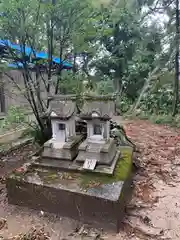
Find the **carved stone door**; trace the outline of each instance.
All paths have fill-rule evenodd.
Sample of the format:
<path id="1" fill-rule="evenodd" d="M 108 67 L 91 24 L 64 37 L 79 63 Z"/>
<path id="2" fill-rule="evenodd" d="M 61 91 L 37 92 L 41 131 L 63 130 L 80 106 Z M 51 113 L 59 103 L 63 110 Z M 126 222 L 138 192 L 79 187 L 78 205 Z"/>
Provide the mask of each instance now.
<path id="1" fill-rule="evenodd" d="M 66 141 L 66 124 L 64 123 L 58 123 L 58 140 L 64 142 Z"/>

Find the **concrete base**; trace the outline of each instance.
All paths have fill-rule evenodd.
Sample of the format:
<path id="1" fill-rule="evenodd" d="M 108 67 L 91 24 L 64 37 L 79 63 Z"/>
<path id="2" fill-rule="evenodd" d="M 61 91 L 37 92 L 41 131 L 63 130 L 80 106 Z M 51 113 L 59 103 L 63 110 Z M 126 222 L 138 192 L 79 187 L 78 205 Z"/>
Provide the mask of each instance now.
<path id="1" fill-rule="evenodd" d="M 83 136 L 79 135 L 75 136 L 71 138 L 73 139 L 69 139 L 69 141 L 64 143 L 58 143 L 58 142 L 51 139 L 47 142 L 44 145 L 44 149 L 42 153 L 42 157 L 48 158 L 52 158 L 62 160 L 66 160 L 71 161 L 77 156 L 78 152 L 78 148 L 83 139 Z"/>
<path id="2" fill-rule="evenodd" d="M 37 210 L 41 210 L 58 214 L 62 216 L 70 217 L 82 221 L 85 223 L 90 224 L 96 227 L 102 227 L 106 229 L 112 229 L 119 232 L 119 226 L 124 214 L 126 203 L 131 195 L 131 178 L 127 179 L 125 182 L 119 181 L 113 183 L 105 184 L 96 187 L 92 187 L 84 189 L 79 185 L 79 179 L 77 176 L 69 178 L 63 178 L 61 172 L 57 172 L 53 173 L 57 178 L 50 182 L 45 181 L 41 174 L 37 171 L 26 173 L 21 177 L 14 175 L 9 176 L 6 183 L 8 200 L 10 204 L 14 204 L 22 206 L 27 206 Z"/>
<path id="3" fill-rule="evenodd" d="M 54 169 L 64 171 L 83 172 L 87 172 L 88 170 L 83 168 L 83 164 L 79 162 L 76 162 L 76 160 L 72 161 L 68 161 L 65 159 L 61 159 L 61 160 L 54 158 L 47 158 L 43 157 L 41 158 L 37 158 L 37 159 L 33 164 L 34 167 L 40 167 L 48 169 Z M 97 173 L 109 175 L 113 175 L 117 162 L 121 157 L 121 155 L 120 151 L 117 151 L 112 163 L 110 166 L 106 165 L 97 165 L 95 169 L 91 172 Z"/>
<path id="4" fill-rule="evenodd" d="M 79 151 L 78 155 L 76 159 L 76 162 L 83 163 L 87 159 L 96 159 L 97 163 L 97 164 L 106 165 L 111 165 L 116 154 L 116 150 L 117 148 L 114 139 L 108 139 L 110 140 L 104 143 L 93 143 L 88 141 L 88 139 L 86 139 L 79 147 Z"/>

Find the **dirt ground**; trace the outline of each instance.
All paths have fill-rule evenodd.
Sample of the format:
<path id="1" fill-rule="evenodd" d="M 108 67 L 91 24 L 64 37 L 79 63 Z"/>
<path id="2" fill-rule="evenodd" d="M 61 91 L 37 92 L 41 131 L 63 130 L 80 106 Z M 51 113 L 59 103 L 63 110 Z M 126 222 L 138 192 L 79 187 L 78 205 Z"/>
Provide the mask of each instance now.
<path id="1" fill-rule="evenodd" d="M 83 226 L 82 223 L 66 218 L 15 206 L 8 205 L 6 195 L 5 186 L 2 179 L 0 186 L 0 219 L 3 218 L 8 222 L 2 227 L 0 222 L 0 239 L 14 236 L 20 233 L 25 233 L 33 226 L 38 228 L 43 227 L 50 235 L 50 239 L 54 240 L 77 239 L 82 239 L 135 240 L 167 239 L 180 240 L 180 131 L 166 126 L 155 125 L 145 121 L 136 120 L 124 123 L 127 134 L 137 147 L 135 155 L 135 164 L 138 169 L 134 177 L 134 190 L 132 200 L 127 209 L 127 213 L 123 223 L 119 234 L 109 232 L 109 233 Z M 23 151 L 18 151 L 7 157 L 2 159 L 4 164 L 1 167 L 0 175 L 3 175 L 19 165 L 19 157 L 23 161 L 28 160 L 27 156 L 36 148 L 28 145 Z"/>

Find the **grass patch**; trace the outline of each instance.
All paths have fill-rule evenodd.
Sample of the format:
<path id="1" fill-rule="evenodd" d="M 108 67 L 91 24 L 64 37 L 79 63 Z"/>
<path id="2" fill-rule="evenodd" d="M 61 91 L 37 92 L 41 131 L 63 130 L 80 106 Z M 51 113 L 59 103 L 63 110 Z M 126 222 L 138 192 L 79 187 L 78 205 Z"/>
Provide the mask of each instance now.
<path id="1" fill-rule="evenodd" d="M 135 119 L 133 120 L 139 119 L 144 120 L 148 120 L 153 123 L 156 124 L 168 125 L 172 127 L 175 127 L 180 128 L 180 115 L 176 115 L 174 118 L 172 115 L 168 114 L 158 114 L 160 115 L 153 114 L 142 112 L 140 114 L 136 115 L 130 115 L 126 116 L 126 118 L 131 120 Z"/>
<path id="2" fill-rule="evenodd" d="M 21 128 L 27 125 L 26 122 L 26 115 L 24 109 L 20 107 L 11 106 L 8 110 L 8 111 L 5 117 L 3 117 L 5 118 L 0 120 L 0 133 L 3 134 L 9 131 L 18 129 L 19 127 Z"/>
<path id="3" fill-rule="evenodd" d="M 86 189 L 87 188 L 99 186 L 99 185 L 103 184 L 114 183 L 112 182 L 122 181 L 126 180 L 131 172 L 132 168 L 132 148 L 128 147 L 120 147 L 120 149 L 122 156 L 119 160 L 116 166 L 113 176 L 104 175 L 96 173 L 91 173 L 81 174 L 80 177 L 80 183 L 81 187 Z"/>

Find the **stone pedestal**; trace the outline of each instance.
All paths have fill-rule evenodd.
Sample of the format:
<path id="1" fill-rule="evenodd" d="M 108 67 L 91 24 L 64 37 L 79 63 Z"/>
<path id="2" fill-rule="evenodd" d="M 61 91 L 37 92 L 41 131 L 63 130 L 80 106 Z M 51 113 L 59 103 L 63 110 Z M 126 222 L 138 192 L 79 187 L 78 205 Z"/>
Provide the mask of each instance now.
<path id="1" fill-rule="evenodd" d="M 71 161 L 77 156 L 78 152 L 78 148 L 81 142 L 83 137 L 80 135 L 79 135 L 69 138 L 67 142 L 59 142 L 55 140 L 51 139 L 47 142 L 44 145 L 44 150 L 42 153 L 42 158 L 49 158 L 61 160 L 66 160 Z"/>
<path id="2" fill-rule="evenodd" d="M 87 159 L 96 159 L 98 165 L 102 164 L 103 165 L 111 165 L 113 161 L 117 151 L 115 143 L 113 139 L 109 139 L 107 142 L 101 143 L 96 143 L 90 142 L 87 140 L 84 141 L 79 147 L 79 153 L 76 159 L 76 162 L 85 163 L 83 162 Z"/>

